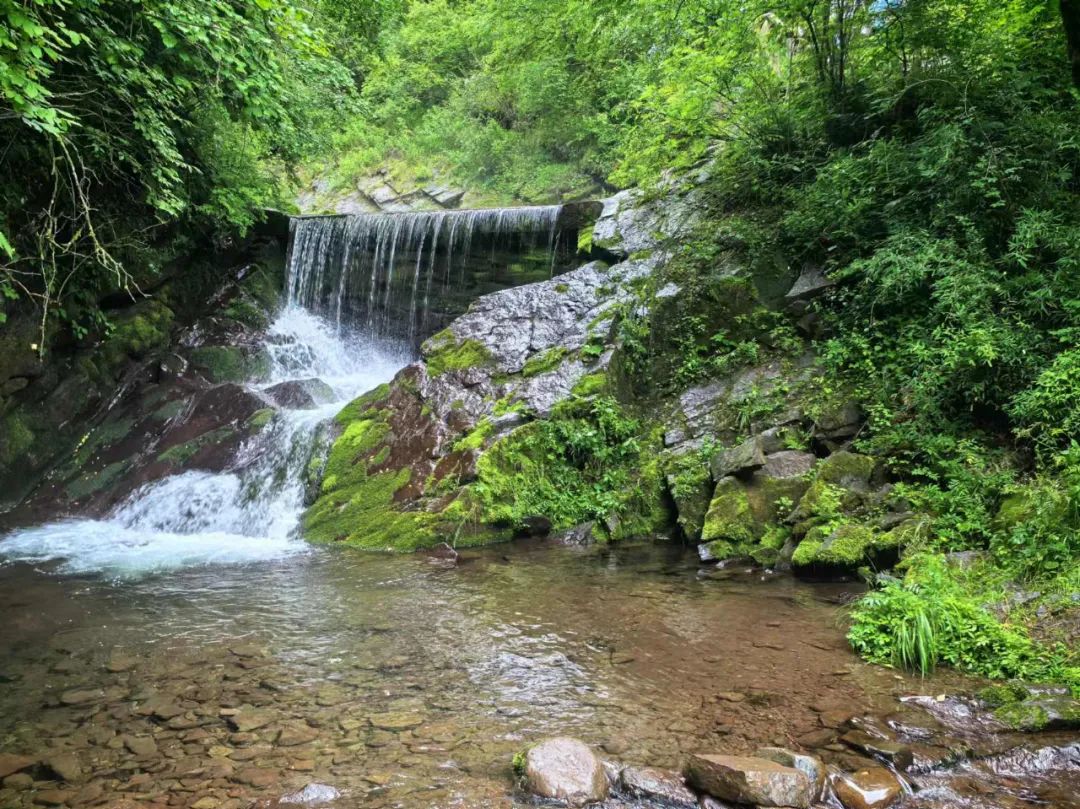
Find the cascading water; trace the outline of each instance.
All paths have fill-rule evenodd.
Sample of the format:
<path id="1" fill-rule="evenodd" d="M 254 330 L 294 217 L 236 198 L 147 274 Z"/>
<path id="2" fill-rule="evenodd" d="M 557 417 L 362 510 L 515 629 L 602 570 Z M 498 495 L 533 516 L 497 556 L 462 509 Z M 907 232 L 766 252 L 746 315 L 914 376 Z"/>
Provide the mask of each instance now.
<path id="1" fill-rule="evenodd" d="M 543 262 L 548 274 L 552 273 L 560 234 L 558 227 L 563 206 L 555 205 L 481 210 L 449 211 L 300 218 L 293 220 L 287 283 L 288 301 L 329 319 L 339 331 L 358 327 L 374 339 L 403 339 L 410 344 L 432 332 L 438 323 L 431 307 L 435 301 L 444 301 L 455 287 L 461 287 L 474 275 L 489 275 L 507 271 L 506 256 L 522 257 L 531 255 Z"/>
<path id="2" fill-rule="evenodd" d="M 191 471 L 150 483 L 132 494 L 107 520 L 72 520 L 21 531 L 0 542 L 0 555 L 10 560 L 32 561 L 62 560 L 59 570 L 68 574 L 107 571 L 120 577 L 206 563 L 235 563 L 271 559 L 301 552 L 306 548 L 295 532 L 303 509 L 304 473 L 319 426 L 334 415 L 347 401 L 385 381 L 405 362 L 405 353 L 394 354 L 352 333 L 341 333 L 303 308 L 287 306 L 269 329 L 266 342 L 272 361 L 271 378 L 256 387 L 267 388 L 285 381 L 319 378 L 333 389 L 333 400 L 311 410 L 280 410 L 268 426 L 242 447 L 228 470 L 220 473 Z"/>
<path id="3" fill-rule="evenodd" d="M 297 530 L 303 508 L 305 473 L 319 428 L 351 399 L 387 380 L 414 355 L 417 341 L 479 293 L 554 272 L 562 205 L 503 209 L 306 218 L 293 220 L 286 286 L 287 304 L 266 335 L 265 345 L 272 359 L 271 379 L 247 385 L 256 392 L 284 382 L 320 379 L 333 389 L 333 400 L 313 409 L 280 409 L 271 422 L 244 445 L 224 472 L 189 471 L 149 483 L 131 494 L 106 520 L 72 520 L 20 531 L 0 541 L 0 558 L 33 562 L 57 561 L 62 573 L 109 572 L 120 577 L 208 563 L 232 563 L 272 559 L 306 550 Z M 457 292 L 461 301 L 446 303 Z"/>

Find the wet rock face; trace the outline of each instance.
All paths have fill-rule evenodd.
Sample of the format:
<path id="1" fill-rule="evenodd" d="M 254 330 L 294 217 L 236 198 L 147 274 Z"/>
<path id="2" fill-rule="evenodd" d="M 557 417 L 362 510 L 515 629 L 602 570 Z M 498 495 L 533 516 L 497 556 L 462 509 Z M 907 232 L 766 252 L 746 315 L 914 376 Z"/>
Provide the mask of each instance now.
<path id="1" fill-rule="evenodd" d="M 586 744 L 575 739 L 561 737 L 542 741 L 526 752 L 523 778 L 526 788 L 532 793 L 541 797 L 564 801 L 571 806 L 579 806 L 603 800 L 608 794 L 609 784 L 601 761 Z"/>
<path id="2" fill-rule="evenodd" d="M 622 769 L 619 779 L 620 791 L 632 798 L 655 802 L 663 806 L 679 809 L 695 809 L 698 805 L 698 799 L 695 793 L 686 786 L 683 778 L 679 773 L 655 768 L 626 767 Z"/>
<path id="3" fill-rule="evenodd" d="M 291 409 L 313 409 L 319 405 L 328 403 L 333 401 L 335 397 L 332 388 L 322 380 L 316 379 L 286 381 L 266 389 L 263 393 L 279 407 Z"/>
<path id="4" fill-rule="evenodd" d="M 802 771 L 762 758 L 704 754 L 691 756 L 687 771 L 687 778 L 693 786 L 719 799 L 766 807 L 795 807 L 799 809 L 808 809 L 814 796 L 811 781 Z"/>

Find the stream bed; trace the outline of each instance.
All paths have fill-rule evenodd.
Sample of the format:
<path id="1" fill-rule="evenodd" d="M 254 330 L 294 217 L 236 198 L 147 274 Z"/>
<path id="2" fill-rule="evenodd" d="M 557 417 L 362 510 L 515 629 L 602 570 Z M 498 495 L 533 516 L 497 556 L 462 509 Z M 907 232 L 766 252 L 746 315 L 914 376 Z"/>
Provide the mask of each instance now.
<path id="1" fill-rule="evenodd" d="M 465 553 L 456 565 L 427 557 L 389 557 L 310 549 L 278 560 L 171 570 L 134 579 L 52 575 L 51 563 L 0 566 L 0 754 L 22 754 L 42 763 L 0 790 L 0 807 L 39 806 L 43 792 L 54 805 L 223 809 L 273 802 L 310 784 L 329 785 L 342 794 L 333 806 L 395 807 L 510 806 L 527 802 L 513 790 L 512 755 L 530 742 L 556 734 L 576 735 L 616 761 L 677 769 L 692 752 L 749 753 L 762 744 L 802 747 L 845 769 L 866 759 L 837 739 L 848 728 L 904 728 L 928 767 L 923 789 L 903 801 L 917 807 L 1078 806 L 1078 751 L 1061 735 L 1014 739 L 972 719 L 967 703 L 938 696 L 973 688 L 954 676 L 921 680 L 862 663 L 848 650 L 842 631 L 846 588 L 741 572 L 704 575 L 695 557 L 675 544 L 569 547 L 524 543 Z M 1037 757 L 1044 748 L 1042 765 L 1018 757 L 1017 746 Z"/>

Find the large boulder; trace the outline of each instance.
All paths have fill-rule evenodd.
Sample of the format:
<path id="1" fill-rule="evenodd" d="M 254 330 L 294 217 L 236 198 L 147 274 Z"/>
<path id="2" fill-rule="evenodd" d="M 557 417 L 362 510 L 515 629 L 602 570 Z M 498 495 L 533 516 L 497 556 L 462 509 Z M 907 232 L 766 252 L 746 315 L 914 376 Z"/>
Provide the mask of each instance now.
<path id="1" fill-rule="evenodd" d="M 705 754 L 691 756 L 687 769 L 688 780 L 693 786 L 720 799 L 765 807 L 793 807 L 797 809 L 808 809 L 814 797 L 814 786 L 804 772 L 763 758 Z"/>
<path id="2" fill-rule="evenodd" d="M 745 475 L 763 467 L 766 463 L 766 458 L 762 448 L 760 439 L 754 437 L 733 448 L 722 450 L 715 455 L 711 462 L 711 469 L 714 480 L 719 480 L 730 475 Z"/>
<path id="3" fill-rule="evenodd" d="M 602 762 L 588 746 L 576 739 L 565 737 L 546 739 L 526 751 L 523 772 L 524 785 L 528 791 L 541 797 L 563 801 L 573 807 L 604 800 L 608 796 L 609 784 Z"/>

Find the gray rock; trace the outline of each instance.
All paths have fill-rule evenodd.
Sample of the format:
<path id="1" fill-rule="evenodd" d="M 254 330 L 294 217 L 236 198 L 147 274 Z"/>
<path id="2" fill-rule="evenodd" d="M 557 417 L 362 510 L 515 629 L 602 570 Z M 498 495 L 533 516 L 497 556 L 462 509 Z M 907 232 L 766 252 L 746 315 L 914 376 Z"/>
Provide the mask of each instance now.
<path id="1" fill-rule="evenodd" d="M 672 282 L 669 282 L 656 292 L 655 297 L 662 300 L 662 299 L 675 298 L 681 291 L 681 287 Z"/>
<path id="2" fill-rule="evenodd" d="M 289 409 L 313 409 L 319 405 L 334 401 L 336 397 L 333 390 L 328 384 L 317 378 L 300 380 L 292 380 L 275 385 L 263 391 L 278 406 Z"/>
<path id="3" fill-rule="evenodd" d="M 583 545 L 592 544 L 595 540 L 594 532 L 595 522 L 588 522 L 573 527 L 557 534 L 554 538 L 563 545 Z"/>
<path id="4" fill-rule="evenodd" d="M 803 772 L 763 758 L 704 754 L 691 756 L 687 770 L 688 781 L 695 787 L 720 799 L 766 807 L 794 807 L 798 809 L 808 809 L 813 797 L 813 785 Z"/>
<path id="5" fill-rule="evenodd" d="M 762 747 L 755 751 L 754 756 L 773 761 L 784 766 L 793 768 L 803 772 L 815 787 L 814 800 L 819 797 L 825 785 L 827 775 L 825 767 L 821 761 L 815 757 L 778 747 Z"/>
<path id="6" fill-rule="evenodd" d="M 669 193 L 647 201 L 640 190 L 627 190 L 619 193 L 604 201 L 604 207 L 593 231 L 593 245 L 625 257 L 643 251 L 654 250 L 688 232 L 700 220 L 699 191 L 691 190 L 687 193 Z"/>
<path id="7" fill-rule="evenodd" d="M 559 737 L 545 740 L 529 749 L 525 758 L 524 780 L 526 788 L 532 793 L 539 796 L 564 801 L 573 807 L 606 799 L 609 791 L 609 783 L 602 763 L 589 747 L 579 740 L 565 737 Z"/>
<path id="8" fill-rule="evenodd" d="M 678 773 L 655 768 L 646 768 L 626 767 L 621 771 L 620 780 L 622 789 L 631 798 L 648 800 L 669 807 L 683 807 L 690 809 L 697 807 L 697 796 L 685 784 L 683 777 Z"/>
<path id="9" fill-rule="evenodd" d="M 815 433 L 819 436 L 835 440 L 853 437 L 857 434 L 864 420 L 864 413 L 856 402 L 847 402 L 839 406 L 829 409 L 822 413 L 815 422 Z"/>
<path id="10" fill-rule="evenodd" d="M 761 474 L 767 477 L 777 479 L 784 479 L 800 477 L 808 473 L 813 469 L 817 462 L 816 456 L 810 453 L 795 451 L 784 451 L 765 456 L 765 461 L 761 468 Z"/>
<path id="11" fill-rule="evenodd" d="M 808 300 L 819 295 L 834 285 L 834 282 L 827 277 L 821 267 L 814 265 L 807 265 L 803 269 L 799 277 L 786 296 L 788 300 L 795 301 Z"/>
<path id="12" fill-rule="evenodd" d="M 737 475 L 752 472 L 763 467 L 766 461 L 759 439 L 754 437 L 733 448 L 722 450 L 714 455 L 711 461 L 710 466 L 713 479 L 718 481 L 730 475 Z"/>

